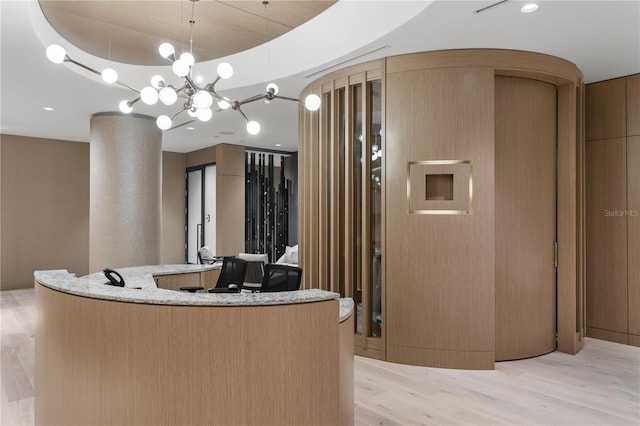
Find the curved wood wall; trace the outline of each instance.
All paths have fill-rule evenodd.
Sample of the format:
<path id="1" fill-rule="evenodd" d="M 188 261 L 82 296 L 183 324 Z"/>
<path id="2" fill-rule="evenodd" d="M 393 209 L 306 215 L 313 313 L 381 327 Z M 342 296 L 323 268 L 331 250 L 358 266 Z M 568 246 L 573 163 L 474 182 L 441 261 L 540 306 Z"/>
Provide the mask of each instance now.
<path id="1" fill-rule="evenodd" d="M 353 351 L 350 319 L 338 324 L 338 300 L 331 300 L 308 303 L 266 306 L 204 306 L 139 304 L 81 297 L 53 290 L 35 283 L 38 317 L 36 329 L 35 378 L 36 382 L 35 421 L 36 425 L 251 425 L 278 424 L 301 425 L 353 425 Z"/>
<path id="2" fill-rule="evenodd" d="M 336 115 L 335 91 L 356 81 L 367 81 L 372 73 L 382 80 L 383 94 L 381 144 L 384 154 L 382 165 L 382 336 L 374 340 L 369 335 L 356 336 L 356 353 L 397 362 L 437 367 L 491 369 L 497 357 L 516 358 L 549 351 L 550 328 L 557 329 L 559 351 L 575 353 L 581 348 L 584 331 L 584 203 L 583 89 L 580 71 L 568 61 L 540 54 L 486 49 L 431 52 L 391 57 L 339 71 L 312 83 L 303 93 L 331 94 L 329 106 L 325 101 L 319 113 L 300 112 L 300 261 L 305 269 L 305 286 L 324 288 L 349 294 L 349 289 L 363 287 L 372 272 L 366 241 L 368 218 L 362 223 L 364 254 L 360 260 L 352 256 L 354 229 L 348 226 L 354 206 L 350 196 L 354 182 L 348 172 L 343 182 L 345 193 L 334 189 L 341 156 L 325 154 L 342 148 L 337 143 L 341 134 L 346 139 L 344 157 L 349 159 L 355 136 L 349 122 L 342 128 Z M 504 203 L 495 193 L 500 187 L 496 180 L 498 155 L 496 78 L 502 76 L 534 80 L 534 90 L 557 96 L 557 111 L 544 111 L 556 117 L 558 150 L 557 215 L 558 266 L 557 273 L 557 328 L 553 325 L 556 309 L 548 298 L 540 302 L 545 307 L 544 320 L 523 319 L 518 309 L 503 310 L 515 300 L 525 306 L 525 292 L 505 293 L 500 291 L 496 269 L 501 263 L 496 257 L 504 243 L 519 244 L 495 230 L 503 225 L 497 211 Z M 542 256 L 553 263 L 553 244 L 545 255 L 532 252 L 529 247 L 519 253 L 530 270 L 537 268 L 526 262 L 528 256 Z M 429 195 L 429 179 L 450 185 L 451 193 Z M 520 322 L 521 329 L 496 332 L 497 322 Z M 344 274 L 337 274 L 330 268 L 335 259 L 345 259 Z M 355 275 L 348 273 L 359 262 L 363 268 L 361 282 L 353 282 Z M 342 220 L 348 225 L 340 235 L 329 224 Z M 540 320 L 543 338 L 534 337 Z M 327 238 L 344 242 L 340 245 L 326 244 Z M 539 225 L 549 229 L 555 227 L 551 222 Z M 367 112 L 367 98 L 365 94 L 363 112 Z M 361 205 L 369 206 L 365 193 Z M 534 346 L 533 352 L 519 348 Z M 542 159 L 547 168 L 551 158 Z M 362 164 L 369 164 L 366 154 Z M 365 298 L 362 311 L 366 314 Z"/>

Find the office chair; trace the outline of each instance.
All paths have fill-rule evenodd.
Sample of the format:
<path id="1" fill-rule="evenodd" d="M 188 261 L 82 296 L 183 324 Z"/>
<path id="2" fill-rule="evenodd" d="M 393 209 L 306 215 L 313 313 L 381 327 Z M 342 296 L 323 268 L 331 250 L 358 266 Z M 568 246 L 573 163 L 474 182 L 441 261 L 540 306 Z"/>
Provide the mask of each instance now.
<path id="1" fill-rule="evenodd" d="M 238 293 L 241 289 L 245 278 L 247 267 L 247 261 L 233 257 L 224 257 L 223 264 L 221 272 L 217 282 L 215 288 L 208 289 L 208 293 Z"/>
<path id="2" fill-rule="evenodd" d="M 265 271 L 261 287 L 260 288 L 260 292 L 295 291 L 299 289 L 302 276 L 302 268 L 280 264 L 266 264 Z"/>
<path id="3" fill-rule="evenodd" d="M 269 263 L 268 254 L 239 253 L 238 258 L 248 261 L 246 276 L 242 288 L 248 290 L 254 291 L 254 292 L 259 290 L 264 276 L 264 271 L 265 265 Z"/>

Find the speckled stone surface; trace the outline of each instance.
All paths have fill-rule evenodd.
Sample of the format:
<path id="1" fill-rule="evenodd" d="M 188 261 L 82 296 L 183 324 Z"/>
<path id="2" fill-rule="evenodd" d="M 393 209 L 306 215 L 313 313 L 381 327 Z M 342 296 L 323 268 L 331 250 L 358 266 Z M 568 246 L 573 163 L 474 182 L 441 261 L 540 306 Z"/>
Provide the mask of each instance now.
<path id="1" fill-rule="evenodd" d="M 341 298 L 339 299 L 340 305 L 340 322 L 342 322 L 346 320 L 353 314 L 354 308 L 354 302 L 352 298 Z"/>
<path id="2" fill-rule="evenodd" d="M 125 288 L 104 285 L 107 280 L 102 272 L 92 274 L 79 278 L 65 270 L 36 271 L 34 275 L 37 282 L 49 288 L 67 293 L 85 297 L 133 303 L 152 304 L 208 306 L 254 306 L 304 303 L 328 300 L 339 299 L 339 294 L 316 289 L 289 292 L 216 294 L 208 293 L 189 293 L 157 288 L 154 276 L 208 271 L 221 268 L 221 263 L 210 265 L 163 265 L 122 268 L 117 270 L 122 276 L 126 284 Z M 347 320 L 353 311 L 354 304 L 352 299 L 340 299 L 340 321 Z"/>

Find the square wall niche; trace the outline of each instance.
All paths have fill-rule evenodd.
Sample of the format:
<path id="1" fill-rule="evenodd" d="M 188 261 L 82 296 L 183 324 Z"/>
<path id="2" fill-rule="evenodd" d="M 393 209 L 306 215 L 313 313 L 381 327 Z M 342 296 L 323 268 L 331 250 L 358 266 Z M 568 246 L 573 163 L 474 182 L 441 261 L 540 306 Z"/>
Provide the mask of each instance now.
<path id="1" fill-rule="evenodd" d="M 472 215 L 472 164 L 470 160 L 423 160 L 408 163 L 407 170 L 407 201 L 409 214 Z"/>

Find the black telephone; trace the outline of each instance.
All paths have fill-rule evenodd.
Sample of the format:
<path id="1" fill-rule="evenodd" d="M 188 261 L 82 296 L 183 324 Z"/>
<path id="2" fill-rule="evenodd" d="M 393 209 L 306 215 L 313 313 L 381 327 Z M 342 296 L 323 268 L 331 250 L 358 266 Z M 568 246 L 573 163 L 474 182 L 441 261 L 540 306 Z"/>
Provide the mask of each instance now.
<path id="1" fill-rule="evenodd" d="M 103 270 L 105 277 L 110 281 L 104 284 L 109 285 L 115 286 L 122 287 L 126 286 L 123 277 L 116 271 L 112 269 L 107 268 Z"/>

